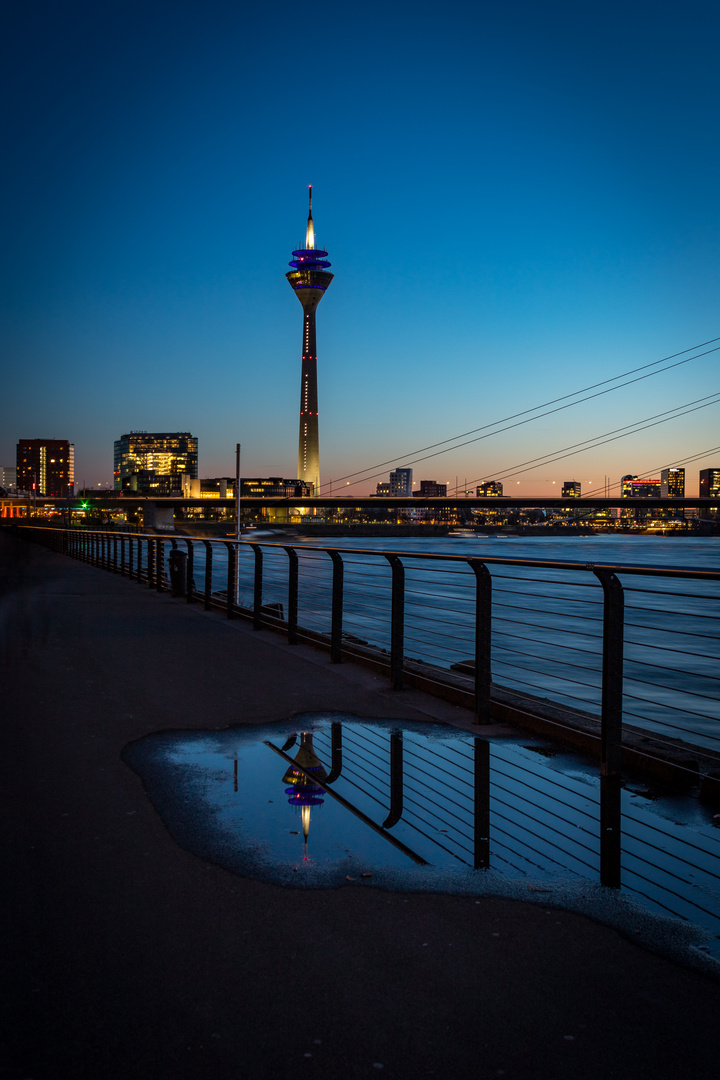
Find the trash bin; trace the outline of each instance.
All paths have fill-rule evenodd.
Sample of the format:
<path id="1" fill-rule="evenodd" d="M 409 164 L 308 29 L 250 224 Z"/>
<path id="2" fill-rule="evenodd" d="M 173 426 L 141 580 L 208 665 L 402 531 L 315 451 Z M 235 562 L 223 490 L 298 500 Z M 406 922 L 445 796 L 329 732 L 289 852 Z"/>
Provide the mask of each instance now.
<path id="1" fill-rule="evenodd" d="M 168 556 L 171 593 L 172 597 L 181 597 L 186 596 L 187 553 L 176 548 L 171 551 Z"/>

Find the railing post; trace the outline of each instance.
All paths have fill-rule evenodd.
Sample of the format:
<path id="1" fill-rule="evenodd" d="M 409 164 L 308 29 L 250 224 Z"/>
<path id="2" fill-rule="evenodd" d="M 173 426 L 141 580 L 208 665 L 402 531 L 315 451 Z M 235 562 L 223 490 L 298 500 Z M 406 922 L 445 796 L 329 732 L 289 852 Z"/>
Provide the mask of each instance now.
<path id="1" fill-rule="evenodd" d="M 390 809 L 387 817 L 382 824 L 383 828 L 391 828 L 400 820 L 403 810 L 403 738 L 402 729 L 391 732 L 390 753 Z"/>
<path id="2" fill-rule="evenodd" d="M 288 577 L 288 643 L 292 645 L 297 644 L 297 628 L 299 581 L 299 559 L 296 551 L 291 547 L 285 546 L 289 558 Z"/>
<path id="3" fill-rule="evenodd" d="M 237 546 L 229 541 L 225 541 L 228 554 L 227 587 L 226 614 L 227 619 L 232 619 L 234 616 L 234 610 L 236 599 L 234 595 L 237 585 Z"/>
<path id="4" fill-rule="evenodd" d="M 203 539 L 202 541 L 206 549 L 205 566 L 204 595 L 204 609 L 209 610 L 211 606 L 212 576 L 212 546 L 209 540 Z"/>
<path id="5" fill-rule="evenodd" d="M 113 572 L 118 574 L 118 537 L 114 534 L 112 538 L 113 552 Z"/>
<path id="6" fill-rule="evenodd" d="M 474 869 L 488 868 L 490 864 L 490 744 L 487 740 L 476 737 L 474 741 Z"/>
<path id="7" fill-rule="evenodd" d="M 475 684 L 474 691 L 475 711 L 474 724 L 491 724 L 491 697 L 492 675 L 491 658 L 492 636 L 492 579 L 486 564 L 471 558 L 467 560 L 476 576 L 475 631 L 475 657 L 474 674 Z"/>
<path id="8" fill-rule="evenodd" d="M 148 588 L 154 588 L 155 584 L 156 560 L 156 542 L 154 538 L 148 538 L 147 545 L 147 580 Z"/>
<path id="9" fill-rule="evenodd" d="M 600 881 L 602 885 L 614 888 L 621 888 L 622 866 L 622 827 L 621 804 L 622 794 L 621 779 L 620 775 L 603 775 L 600 779 Z"/>
<path id="10" fill-rule="evenodd" d="M 401 690 L 403 685 L 404 643 L 404 610 L 405 594 L 404 585 L 405 573 L 403 564 L 397 555 L 385 553 L 385 557 L 391 565 L 392 573 L 391 616 L 391 654 L 390 661 L 392 690 Z"/>
<path id="11" fill-rule="evenodd" d="M 261 610 L 262 604 L 263 570 L 263 556 L 261 546 L 254 543 L 250 545 L 255 553 L 254 574 L 253 617 L 253 630 L 262 630 Z"/>
<path id="12" fill-rule="evenodd" d="M 125 536 L 121 534 L 120 541 L 120 571 L 121 576 L 125 576 L 126 572 L 126 567 Z"/>
<path id="13" fill-rule="evenodd" d="M 601 583 L 604 597 L 603 616 L 602 698 L 601 713 L 601 776 L 617 776 L 621 774 L 622 755 L 623 677 L 624 600 L 623 587 L 613 571 L 593 569 L 594 573 Z"/>
<path id="14" fill-rule="evenodd" d="M 333 566 L 332 604 L 331 615 L 331 662 L 336 663 L 342 662 L 342 632 L 344 585 L 344 567 L 342 559 L 338 551 L 329 551 Z"/>
<path id="15" fill-rule="evenodd" d="M 156 591 L 161 592 L 164 590 L 164 582 L 163 578 L 164 570 L 164 541 L 159 537 L 155 542 L 155 579 Z"/>
<path id="16" fill-rule="evenodd" d="M 343 746 L 342 741 L 342 725 L 338 722 L 331 722 L 331 770 L 327 778 L 326 784 L 332 784 L 341 776 L 343 760 L 342 753 Z"/>
<path id="17" fill-rule="evenodd" d="M 193 602 L 194 598 L 193 594 L 194 586 L 194 545 L 192 541 L 188 539 L 185 541 L 187 549 L 187 570 L 186 593 L 186 598 L 188 603 Z"/>

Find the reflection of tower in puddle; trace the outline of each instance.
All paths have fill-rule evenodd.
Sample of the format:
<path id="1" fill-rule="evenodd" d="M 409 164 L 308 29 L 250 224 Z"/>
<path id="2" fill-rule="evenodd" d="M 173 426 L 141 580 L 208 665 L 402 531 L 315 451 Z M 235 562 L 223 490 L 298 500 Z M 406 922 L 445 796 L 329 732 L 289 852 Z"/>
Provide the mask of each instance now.
<path id="1" fill-rule="evenodd" d="M 304 732 L 300 734 L 301 744 L 292 764 L 283 777 L 283 783 L 291 785 L 285 789 L 289 797 L 288 801 L 290 805 L 300 807 L 304 842 L 304 859 L 308 858 L 307 850 L 311 808 L 324 802 L 324 790 L 314 779 L 324 782 L 327 778 L 327 773 L 313 747 L 311 733 Z"/>

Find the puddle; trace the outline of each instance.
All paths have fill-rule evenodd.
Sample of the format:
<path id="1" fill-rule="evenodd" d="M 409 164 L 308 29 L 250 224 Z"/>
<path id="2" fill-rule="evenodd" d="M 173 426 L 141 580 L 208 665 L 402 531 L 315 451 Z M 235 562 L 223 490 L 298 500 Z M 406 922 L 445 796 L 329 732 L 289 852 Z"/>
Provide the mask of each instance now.
<path id="1" fill-rule="evenodd" d="M 711 812 L 689 797 L 651 798 L 603 780 L 577 757 L 551 747 L 523 746 L 520 738 L 488 741 L 442 725 L 411 725 L 330 714 L 306 714 L 286 724 L 153 734 L 126 747 L 123 758 L 142 779 L 149 797 L 178 845 L 235 873 L 284 886 L 311 888 L 348 886 L 510 896 L 590 914 L 662 952 L 718 969 L 713 957 L 720 959 L 720 832 Z"/>

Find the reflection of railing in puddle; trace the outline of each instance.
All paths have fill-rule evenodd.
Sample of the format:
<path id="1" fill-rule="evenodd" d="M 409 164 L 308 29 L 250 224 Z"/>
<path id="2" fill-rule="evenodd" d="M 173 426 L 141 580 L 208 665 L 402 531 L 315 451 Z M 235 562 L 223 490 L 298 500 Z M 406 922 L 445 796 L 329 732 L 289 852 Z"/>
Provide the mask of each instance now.
<path id="1" fill-rule="evenodd" d="M 720 881 L 720 851 L 715 837 L 698 834 L 628 802 L 623 816 L 623 791 L 618 777 L 599 777 L 599 789 L 589 777 L 556 771 L 534 754 L 473 737 L 428 741 L 413 733 L 331 724 L 329 730 L 301 734 L 301 749 L 295 760 L 280 747 L 266 743 L 292 767 L 416 863 L 446 865 L 455 860 L 471 869 L 492 869 L 511 876 L 585 878 L 617 889 L 624 887 L 662 910 L 719 929 L 718 888 Z M 303 767 L 302 755 L 316 761 L 325 775 L 321 777 L 316 766 Z M 403 841 L 391 831 L 401 829 Z"/>

